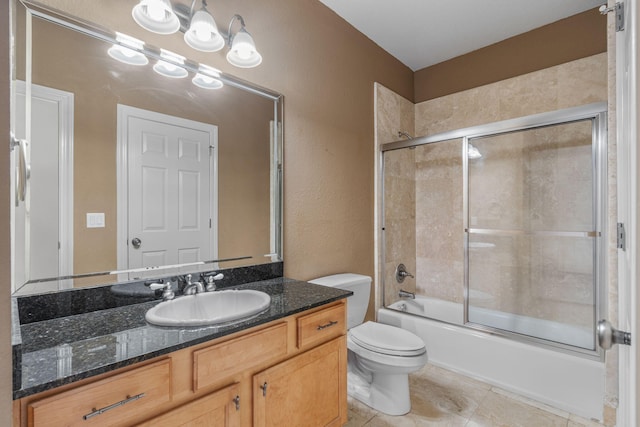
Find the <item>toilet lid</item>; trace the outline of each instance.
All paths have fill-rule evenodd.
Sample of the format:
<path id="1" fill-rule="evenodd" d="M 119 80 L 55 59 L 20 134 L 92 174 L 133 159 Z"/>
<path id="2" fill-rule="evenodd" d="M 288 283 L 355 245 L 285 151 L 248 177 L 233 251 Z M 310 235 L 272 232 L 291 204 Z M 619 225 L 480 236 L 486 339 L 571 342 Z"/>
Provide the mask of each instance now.
<path id="1" fill-rule="evenodd" d="M 365 322 L 365 323 L 350 329 L 349 334 L 353 341 L 357 344 L 369 350 L 390 355 L 405 356 L 414 356 L 423 354 L 426 351 L 424 342 L 417 336 L 410 332 L 397 327 L 373 322 Z"/>

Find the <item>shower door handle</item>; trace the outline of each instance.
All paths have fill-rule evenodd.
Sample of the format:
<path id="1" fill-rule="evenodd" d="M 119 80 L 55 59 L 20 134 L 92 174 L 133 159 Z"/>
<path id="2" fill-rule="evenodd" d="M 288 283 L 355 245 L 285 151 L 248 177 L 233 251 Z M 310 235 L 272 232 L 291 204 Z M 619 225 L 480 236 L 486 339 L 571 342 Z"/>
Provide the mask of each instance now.
<path id="1" fill-rule="evenodd" d="M 598 342 L 601 348 L 608 350 L 615 344 L 631 345 L 631 333 L 618 330 L 612 327 L 609 321 L 602 319 L 597 324 L 597 334 Z"/>

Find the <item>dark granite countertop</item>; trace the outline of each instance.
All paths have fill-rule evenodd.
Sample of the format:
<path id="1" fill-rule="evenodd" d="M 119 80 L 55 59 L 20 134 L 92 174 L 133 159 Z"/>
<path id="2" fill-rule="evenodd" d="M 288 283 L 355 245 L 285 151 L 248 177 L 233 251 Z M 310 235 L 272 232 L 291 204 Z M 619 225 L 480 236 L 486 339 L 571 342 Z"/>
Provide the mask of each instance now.
<path id="1" fill-rule="evenodd" d="M 20 386 L 13 393 L 14 400 L 20 398 L 172 352 L 190 346 L 211 340 L 348 297 L 351 292 L 280 277 L 236 286 L 231 289 L 252 289 L 264 291 L 272 297 L 270 309 L 254 317 L 231 325 L 187 328 L 175 328 L 152 326 L 145 321 L 145 312 L 160 301 L 146 302 L 24 324 L 20 328 L 21 340 L 19 361 L 13 360 L 21 365 L 13 367 L 21 372 Z"/>

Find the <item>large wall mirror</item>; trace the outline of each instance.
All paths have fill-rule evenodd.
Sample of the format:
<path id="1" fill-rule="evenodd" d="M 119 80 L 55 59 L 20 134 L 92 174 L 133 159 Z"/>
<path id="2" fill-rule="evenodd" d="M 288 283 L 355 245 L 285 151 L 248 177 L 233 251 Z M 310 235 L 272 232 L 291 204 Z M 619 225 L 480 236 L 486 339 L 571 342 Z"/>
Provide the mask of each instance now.
<path id="1" fill-rule="evenodd" d="M 170 78 L 153 71 L 160 55 L 160 47 L 144 46 L 123 53 L 142 54 L 139 65 L 120 62 L 108 52 L 123 39 L 107 29 L 77 21 L 27 0 L 16 5 L 13 123 L 14 138 L 12 159 L 13 269 L 13 290 L 22 294 L 130 280 L 185 269 L 192 271 L 261 264 L 281 260 L 281 164 L 283 96 L 221 73 L 193 80 L 201 65 L 187 59 L 178 72 L 187 75 L 183 78 Z"/>

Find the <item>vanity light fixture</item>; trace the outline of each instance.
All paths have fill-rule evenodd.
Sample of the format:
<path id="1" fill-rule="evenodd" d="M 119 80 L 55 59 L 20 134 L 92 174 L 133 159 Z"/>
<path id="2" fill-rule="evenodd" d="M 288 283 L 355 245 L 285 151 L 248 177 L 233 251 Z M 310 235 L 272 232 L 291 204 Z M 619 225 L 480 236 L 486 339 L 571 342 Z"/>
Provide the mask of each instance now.
<path id="1" fill-rule="evenodd" d="M 214 52 L 223 48 L 226 42 L 230 48 L 227 57 L 228 62 L 235 66 L 243 68 L 250 68 L 258 66 L 262 61 L 262 56 L 258 53 L 252 36 L 247 32 L 244 20 L 241 15 L 235 14 L 230 21 L 228 34 L 224 34 L 219 31 L 212 15 L 207 9 L 206 0 L 202 0 L 202 8 L 194 12 L 195 0 L 191 0 L 191 7 L 181 4 L 171 5 L 170 0 L 142 0 L 132 9 L 132 16 L 139 25 L 150 31 L 161 34 L 171 34 L 180 30 L 184 32 L 184 39 L 187 44 L 194 49 L 206 52 Z M 232 34 L 232 26 L 236 21 L 240 22 L 241 28 Z"/>
<path id="2" fill-rule="evenodd" d="M 215 52 L 221 50 L 225 44 L 224 38 L 220 34 L 213 17 L 206 8 L 206 0 L 202 0 L 202 9 L 195 12 L 191 18 L 188 30 L 184 33 L 184 39 L 187 44 L 194 49 L 206 52 Z"/>
<path id="3" fill-rule="evenodd" d="M 184 57 L 163 49 L 161 49 L 161 59 L 153 67 L 154 71 L 164 76 L 172 78 L 183 78 L 188 75 L 188 71 L 182 66 L 184 63 Z"/>
<path id="4" fill-rule="evenodd" d="M 149 31 L 160 34 L 171 34 L 177 32 L 180 28 L 180 21 L 173 9 L 169 0 L 142 0 L 132 9 L 132 16 L 136 23 Z"/>
<path id="5" fill-rule="evenodd" d="M 219 79 L 220 73 L 219 71 L 211 67 L 201 64 L 199 66 L 199 72 L 194 76 L 192 80 L 193 84 L 204 89 L 219 89 L 223 87 L 223 82 Z"/>
<path id="6" fill-rule="evenodd" d="M 116 40 L 121 44 L 113 44 L 108 50 L 108 55 L 119 61 L 127 64 L 140 66 L 148 64 L 148 58 L 141 51 L 145 44 L 139 40 L 121 33 L 116 33 Z"/>
<path id="7" fill-rule="evenodd" d="M 229 25 L 229 43 L 231 47 L 227 55 L 228 62 L 238 67 L 245 68 L 250 68 L 258 66 L 262 61 L 262 57 L 257 50 L 253 39 L 246 29 L 242 16 L 235 14 Z M 232 30 L 232 26 L 236 20 L 240 22 L 241 28 L 233 35 L 231 31 Z"/>

